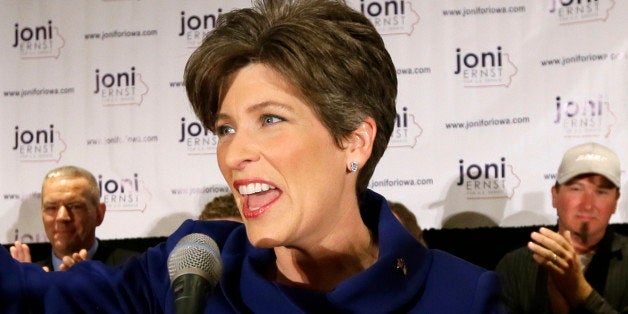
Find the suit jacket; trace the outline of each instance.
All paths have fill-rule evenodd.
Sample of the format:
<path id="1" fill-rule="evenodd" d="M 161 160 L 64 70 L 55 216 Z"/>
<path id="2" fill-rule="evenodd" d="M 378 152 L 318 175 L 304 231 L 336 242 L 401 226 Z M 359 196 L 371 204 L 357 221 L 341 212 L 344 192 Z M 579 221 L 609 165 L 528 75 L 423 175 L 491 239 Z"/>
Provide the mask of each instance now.
<path id="1" fill-rule="evenodd" d="M 117 266 L 122 264 L 129 258 L 133 256 L 139 255 L 139 252 L 134 251 L 120 248 L 116 248 L 109 245 L 105 242 L 101 241 L 97 239 L 98 243 L 98 248 L 95 253 L 91 260 L 99 261 L 109 266 Z M 52 255 L 51 257 L 52 252 L 49 253 L 45 259 L 37 261 L 36 263 L 43 267 L 43 266 L 47 266 L 51 270 L 53 270 Z"/>
<path id="2" fill-rule="evenodd" d="M 489 271 L 442 251 L 426 249 L 402 226 L 389 209 L 385 198 L 368 190 L 360 199 L 360 208 L 364 222 L 373 233 L 373 238 L 378 241 L 379 253 L 377 261 L 367 269 L 344 280 L 332 292 L 316 291 L 285 285 L 266 279 L 266 270 L 275 264 L 274 250 L 252 247 L 243 224 L 227 221 L 187 221 L 163 243 L 149 249 L 139 257 L 130 258 L 123 266 L 116 268 L 105 267 L 101 264 L 87 261 L 77 264 L 67 271 L 46 273 L 36 266 L 15 261 L 5 250 L 0 250 L 0 312 L 39 312 L 43 310 L 56 313 L 78 312 L 127 313 L 172 313 L 174 308 L 174 295 L 168 272 L 168 256 L 183 236 L 194 233 L 202 233 L 214 239 L 219 246 L 222 262 L 222 277 L 205 304 L 205 313 L 463 313 L 468 314 L 503 313 L 499 298 L 499 281 L 496 273 Z"/>
<path id="3" fill-rule="evenodd" d="M 585 278 L 594 289 L 592 293 L 581 307 L 575 313 L 628 313 L 628 238 L 611 231 L 609 226 L 604 237 L 601 241 L 585 273 Z M 496 268 L 503 282 L 504 300 L 512 313 L 551 313 L 550 304 L 547 288 L 548 273 L 533 260 L 531 251 L 527 247 L 523 247 L 506 254 L 500 261 Z"/>

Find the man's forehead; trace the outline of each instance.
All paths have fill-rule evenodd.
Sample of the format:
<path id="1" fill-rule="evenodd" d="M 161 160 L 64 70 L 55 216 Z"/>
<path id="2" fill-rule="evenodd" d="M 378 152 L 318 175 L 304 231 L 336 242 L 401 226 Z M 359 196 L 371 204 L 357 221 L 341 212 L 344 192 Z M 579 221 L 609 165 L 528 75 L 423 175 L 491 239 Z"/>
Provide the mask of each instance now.
<path id="1" fill-rule="evenodd" d="M 82 178 L 72 178 L 68 177 L 66 178 L 55 178 L 47 180 L 44 184 L 42 198 L 47 199 L 51 197 L 58 198 L 72 198 L 81 199 L 87 197 L 89 193 L 89 186 L 87 182 L 75 181 L 78 179 L 84 179 Z"/>
<path id="2" fill-rule="evenodd" d="M 42 198 L 42 202 L 47 204 L 52 203 L 58 203 L 62 202 L 67 203 L 72 202 L 76 202 L 87 203 L 87 198 L 81 193 L 48 193 Z"/>
<path id="3" fill-rule="evenodd" d="M 585 180 L 590 182 L 600 187 L 607 188 L 614 188 L 615 186 L 609 179 L 602 175 L 595 173 L 586 173 L 577 176 L 571 179 L 564 183 L 564 185 L 569 185 L 577 183 L 578 181 Z"/>

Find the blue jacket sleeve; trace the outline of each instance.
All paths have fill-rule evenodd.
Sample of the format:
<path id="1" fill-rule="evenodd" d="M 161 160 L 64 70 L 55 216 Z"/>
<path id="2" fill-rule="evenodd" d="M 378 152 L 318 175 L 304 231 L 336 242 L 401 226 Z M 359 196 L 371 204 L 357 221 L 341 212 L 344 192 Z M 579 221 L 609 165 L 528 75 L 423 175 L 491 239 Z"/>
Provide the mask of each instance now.
<path id="1" fill-rule="evenodd" d="M 74 313 L 78 312 L 93 313 L 138 313 L 142 312 L 161 313 L 163 308 L 169 286 L 166 267 L 166 245 L 162 244 L 148 250 L 140 257 L 132 258 L 121 267 L 113 268 L 96 261 L 80 262 L 66 272 L 44 272 L 40 265 L 16 262 L 5 249 L 0 249 L 0 313 Z"/>
<path id="2" fill-rule="evenodd" d="M 501 300 L 501 287 L 497 273 L 486 270 L 440 250 L 431 250 L 434 257 L 423 295 L 423 302 L 428 303 L 423 309 L 438 309 L 443 313 L 472 313 L 477 314 L 508 313 Z"/>
<path id="3" fill-rule="evenodd" d="M 78 263 L 66 272 L 44 272 L 39 265 L 16 262 L 4 248 L 0 249 L 0 313 L 78 313 L 156 313 L 171 312 L 173 308 L 173 295 L 168 274 L 167 261 L 169 253 L 183 236 L 195 232 L 207 234 L 221 244 L 237 224 L 221 223 L 210 223 L 187 220 L 163 243 L 149 249 L 140 256 L 132 257 L 123 265 L 116 267 L 111 267 L 96 261 L 87 261 Z"/>

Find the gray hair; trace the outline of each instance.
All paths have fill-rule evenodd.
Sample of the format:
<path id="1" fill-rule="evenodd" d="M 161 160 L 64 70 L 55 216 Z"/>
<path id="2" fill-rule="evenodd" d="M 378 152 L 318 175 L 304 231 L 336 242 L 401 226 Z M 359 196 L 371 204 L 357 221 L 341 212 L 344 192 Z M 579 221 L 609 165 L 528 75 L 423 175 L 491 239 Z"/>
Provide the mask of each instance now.
<path id="1" fill-rule="evenodd" d="M 45 175 L 44 180 L 42 184 L 42 196 L 43 194 L 43 186 L 48 179 L 63 177 L 76 178 L 84 178 L 88 181 L 89 187 L 89 196 L 92 202 L 97 206 L 100 202 L 100 198 L 101 194 L 99 186 L 95 178 L 92 173 L 87 170 L 77 166 L 68 165 L 56 168 L 50 171 Z"/>

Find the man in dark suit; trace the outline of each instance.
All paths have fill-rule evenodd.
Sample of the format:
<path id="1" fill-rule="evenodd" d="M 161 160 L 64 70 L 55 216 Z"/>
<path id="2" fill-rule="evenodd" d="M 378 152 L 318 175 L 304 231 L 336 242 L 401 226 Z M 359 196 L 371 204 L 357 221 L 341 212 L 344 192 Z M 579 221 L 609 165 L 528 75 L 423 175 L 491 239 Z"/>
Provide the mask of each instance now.
<path id="1" fill-rule="evenodd" d="M 94 176 L 87 170 L 74 166 L 64 166 L 52 170 L 45 176 L 42 188 L 42 217 L 45 231 L 52 248 L 49 258 L 36 262 L 48 270 L 61 271 L 66 270 L 77 262 L 85 260 L 97 260 L 112 266 L 119 265 L 138 252 L 111 247 L 96 238 L 95 228 L 103 222 L 106 209 L 106 204 L 100 201 L 100 189 Z M 27 245 L 16 241 L 15 245 L 10 248 L 11 254 L 15 259 L 24 262 L 31 262 L 30 250 Z"/>

